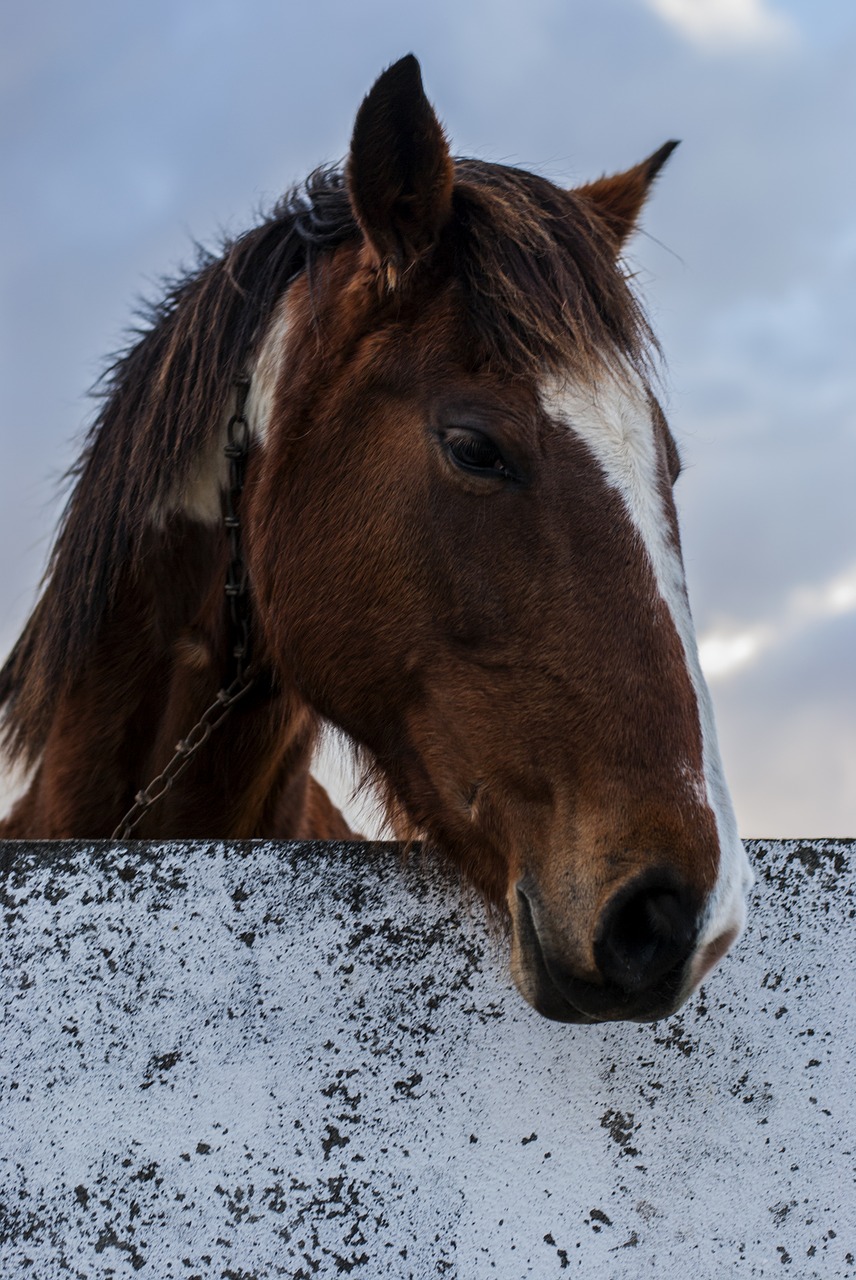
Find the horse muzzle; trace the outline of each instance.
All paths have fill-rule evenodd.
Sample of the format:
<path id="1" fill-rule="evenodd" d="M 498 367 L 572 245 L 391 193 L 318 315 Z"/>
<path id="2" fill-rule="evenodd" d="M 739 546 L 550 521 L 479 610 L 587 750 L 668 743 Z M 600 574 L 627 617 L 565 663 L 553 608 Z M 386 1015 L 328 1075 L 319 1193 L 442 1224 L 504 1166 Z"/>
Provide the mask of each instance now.
<path id="1" fill-rule="evenodd" d="M 701 910 L 695 894 L 666 869 L 650 869 L 631 878 L 612 892 L 597 914 L 585 943 L 567 938 L 551 922 L 550 913 L 533 878 L 526 874 L 514 887 L 511 904 L 514 929 L 512 972 L 521 995 L 543 1016 L 560 1022 L 653 1021 L 671 1014 L 682 1004 L 692 986 L 687 977 L 697 947 Z"/>

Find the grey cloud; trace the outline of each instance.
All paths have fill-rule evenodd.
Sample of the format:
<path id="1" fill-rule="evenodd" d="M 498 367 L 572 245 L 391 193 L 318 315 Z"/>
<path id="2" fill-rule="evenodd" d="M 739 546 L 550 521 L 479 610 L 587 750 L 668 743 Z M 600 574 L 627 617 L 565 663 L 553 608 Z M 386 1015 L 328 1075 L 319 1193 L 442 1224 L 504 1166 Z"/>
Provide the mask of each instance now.
<path id="1" fill-rule="evenodd" d="M 829 620 L 792 640 L 734 678 L 715 686 L 723 755 L 731 782 L 741 830 L 748 837 L 784 829 L 793 835 L 808 835 L 820 830 L 829 835 L 844 835 L 853 830 L 853 797 L 856 792 L 856 696 L 851 675 L 856 644 L 856 615 Z"/>

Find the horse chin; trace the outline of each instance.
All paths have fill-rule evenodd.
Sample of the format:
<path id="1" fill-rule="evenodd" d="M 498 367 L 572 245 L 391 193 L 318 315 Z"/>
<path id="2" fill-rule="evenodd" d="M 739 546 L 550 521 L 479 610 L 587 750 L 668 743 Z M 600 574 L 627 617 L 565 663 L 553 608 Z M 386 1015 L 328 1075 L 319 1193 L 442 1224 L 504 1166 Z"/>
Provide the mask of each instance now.
<path id="1" fill-rule="evenodd" d="M 530 1006 L 548 1020 L 568 1024 L 591 1025 L 615 1022 L 653 1023 L 670 1016 L 681 1006 L 682 1000 L 667 999 L 645 1010 L 631 1009 L 624 1010 L 619 1006 L 606 1007 L 599 1011 L 581 1009 L 573 1004 L 559 990 L 549 977 L 533 983 L 531 969 L 523 975 L 513 965 L 512 974 L 519 992 Z"/>
<path id="2" fill-rule="evenodd" d="M 530 1006 L 546 1019 L 566 1024 L 589 1025 L 596 1023 L 599 1019 L 576 1008 L 568 1002 L 552 984 L 548 987 L 539 986 L 537 990 L 531 990 L 528 983 L 524 985 L 518 980 L 517 975 L 513 974 L 519 992 Z"/>

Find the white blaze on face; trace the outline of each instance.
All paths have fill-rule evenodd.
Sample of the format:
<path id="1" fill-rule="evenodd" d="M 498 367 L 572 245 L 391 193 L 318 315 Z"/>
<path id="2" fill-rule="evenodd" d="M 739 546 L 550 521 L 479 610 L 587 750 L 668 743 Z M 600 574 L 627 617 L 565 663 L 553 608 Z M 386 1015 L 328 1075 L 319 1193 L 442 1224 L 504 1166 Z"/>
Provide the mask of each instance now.
<path id="1" fill-rule="evenodd" d="M 683 784 L 695 800 L 707 804 L 715 816 L 720 848 L 718 876 L 708 902 L 684 995 L 688 994 L 719 956 L 714 956 L 714 944 L 728 932 L 738 937 L 745 922 L 745 896 L 754 879 L 737 828 L 735 815 L 722 768 L 710 696 L 701 670 L 680 554 L 673 540 L 662 496 L 660 451 L 648 396 L 637 380 L 628 374 L 627 380 L 607 379 L 596 391 L 553 380 L 541 390 L 544 410 L 553 421 L 563 424 L 584 442 L 600 466 L 606 481 L 619 494 L 648 555 L 660 594 L 668 608 L 681 641 L 698 708 L 703 748 L 703 778 L 688 766 Z"/>
<path id="2" fill-rule="evenodd" d="M 228 464 L 224 451 L 227 440 L 227 424 L 235 410 L 236 398 L 233 390 L 223 411 L 218 431 L 196 458 L 185 483 L 174 488 L 167 498 L 153 513 L 153 523 L 162 524 L 168 515 L 180 513 L 199 523 L 217 525 L 222 520 L 221 495 L 228 485 Z M 277 387 L 284 361 L 290 322 L 286 293 L 277 306 L 249 372 L 250 384 L 245 410 L 251 437 L 263 445 L 266 440 Z"/>

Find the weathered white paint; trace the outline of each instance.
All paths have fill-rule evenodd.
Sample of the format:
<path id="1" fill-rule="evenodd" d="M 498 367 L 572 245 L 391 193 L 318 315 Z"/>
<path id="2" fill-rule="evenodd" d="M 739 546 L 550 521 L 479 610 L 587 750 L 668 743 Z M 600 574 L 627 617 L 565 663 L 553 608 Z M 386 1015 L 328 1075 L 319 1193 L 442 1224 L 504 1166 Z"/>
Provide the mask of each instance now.
<path id="1" fill-rule="evenodd" d="M 220 844 L 2 846 L 4 1027 L 0 1083 L 0 1276 L 45 1279 L 116 1277 L 332 1277 L 503 1280 L 576 1274 L 591 1280 L 713 1280 L 742 1275 L 831 1280 L 853 1274 L 856 1228 L 853 1176 L 856 958 L 852 842 L 756 842 L 749 846 L 759 873 L 746 935 L 683 1013 L 659 1024 L 572 1027 L 546 1022 L 511 987 L 504 945 L 488 936 L 477 904 L 468 904 L 417 855 L 405 866 L 393 846 Z"/>
<path id="2" fill-rule="evenodd" d="M 688 795 L 695 800 L 700 789 L 715 818 L 719 837 L 720 859 L 716 883 L 709 899 L 694 960 L 688 972 L 687 991 L 692 990 L 702 975 L 706 949 L 725 934 L 739 935 L 745 924 L 745 896 L 752 883 L 752 874 L 738 831 L 732 802 L 724 776 L 710 695 L 701 668 L 680 553 L 674 542 L 661 494 L 658 448 L 648 396 L 629 372 L 626 379 L 613 378 L 594 389 L 571 383 L 550 382 L 541 392 L 545 411 L 582 439 L 601 467 L 607 483 L 619 493 L 648 556 L 659 592 L 669 611 L 683 648 L 688 672 L 696 697 L 702 737 L 704 778 L 700 778 L 687 766 L 685 781 Z"/>

